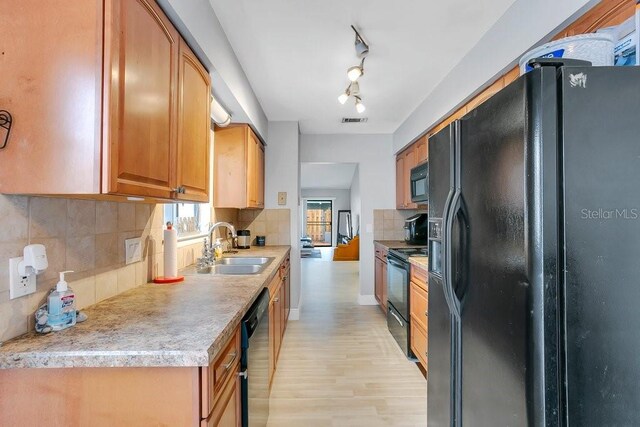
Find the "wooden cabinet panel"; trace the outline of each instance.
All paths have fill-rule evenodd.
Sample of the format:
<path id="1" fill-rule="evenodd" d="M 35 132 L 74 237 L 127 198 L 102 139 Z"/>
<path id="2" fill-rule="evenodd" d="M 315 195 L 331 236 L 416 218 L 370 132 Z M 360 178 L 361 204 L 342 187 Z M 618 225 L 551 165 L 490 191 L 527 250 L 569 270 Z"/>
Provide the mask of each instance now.
<path id="1" fill-rule="evenodd" d="M 235 367 L 240 360 L 241 354 L 240 339 L 241 341 L 240 328 L 238 327 L 233 336 L 225 346 L 216 359 L 207 367 L 201 369 L 201 393 L 202 399 L 201 403 L 202 413 L 202 418 L 207 418 L 211 412 L 220 396 L 221 390 L 229 378 L 236 375 L 237 371 Z"/>
<path id="2" fill-rule="evenodd" d="M 424 291 L 428 291 L 428 280 L 427 271 L 412 264 L 410 271 L 410 281 L 421 287 Z"/>
<path id="3" fill-rule="evenodd" d="M 182 187 L 186 193 L 176 195 L 179 199 L 196 200 L 203 202 L 209 202 L 210 126 L 210 76 L 195 56 L 184 40 L 180 40 L 179 80 L 180 93 L 178 125 L 177 174 L 177 187 Z"/>
<path id="4" fill-rule="evenodd" d="M 519 67 L 515 67 L 504 75 L 503 78 L 503 87 L 505 87 L 512 83 L 514 81 L 520 76 L 520 72 Z"/>
<path id="5" fill-rule="evenodd" d="M 404 178 L 405 169 L 404 164 L 405 160 L 403 155 L 399 154 L 396 158 L 396 205 L 397 209 L 404 209 L 405 201 Z"/>
<path id="6" fill-rule="evenodd" d="M 375 261 L 374 284 L 374 294 L 376 299 L 382 308 L 382 266 L 383 262 L 378 258 L 376 256 Z"/>
<path id="7" fill-rule="evenodd" d="M 103 9 L 100 1 L 80 1 L 68 6 L 64 3 L 35 0 L 3 1 L 0 16 L 0 39 L 2 43 L 0 66 L 3 82 L 0 86 L 0 108 L 12 113 L 13 123 L 8 144 L 0 153 L 0 193 L 29 194 L 91 194 L 100 192 L 100 159 L 102 60 L 102 28 L 95 24 L 103 21 Z"/>
<path id="8" fill-rule="evenodd" d="M 428 375 L 428 347 L 427 332 L 422 330 L 420 326 L 411 328 L 411 348 Z M 412 320 L 416 320 L 413 317 Z"/>
<path id="9" fill-rule="evenodd" d="M 234 375 L 227 378 L 214 407 L 210 415 L 201 421 L 201 427 L 240 427 L 241 423 L 241 386 L 239 374 L 239 362 L 233 366 Z"/>
<path id="10" fill-rule="evenodd" d="M 109 145 L 107 162 L 110 173 L 107 192 L 111 193 L 144 195 L 154 197 L 169 198 L 175 185 L 174 178 L 175 174 L 177 127 L 178 66 L 179 42 L 180 36 L 154 1 L 141 0 L 135 1 L 107 0 L 106 4 L 109 18 L 106 22 L 105 47 L 106 74 L 109 97 L 107 124 Z"/>
<path id="11" fill-rule="evenodd" d="M 388 301 L 388 284 L 387 271 L 388 265 L 385 261 L 382 264 L 382 290 L 381 288 L 382 294 L 382 308 L 386 316 L 387 311 Z"/>
<path id="12" fill-rule="evenodd" d="M 257 168 L 257 188 L 256 203 L 257 207 L 262 208 L 264 207 L 265 178 L 265 149 L 262 143 L 258 142 L 257 147 L 257 156 L 256 160 Z"/>
<path id="13" fill-rule="evenodd" d="M 417 140 L 414 144 L 415 145 L 416 159 L 418 164 L 422 163 L 428 160 L 428 137 L 425 135 Z"/>
<path id="14" fill-rule="evenodd" d="M 264 145 L 247 124 L 240 124 L 221 128 L 215 127 L 214 146 L 214 206 L 226 208 L 264 208 Z"/>
<path id="15" fill-rule="evenodd" d="M 414 282 L 411 282 L 410 287 L 410 313 L 412 317 L 423 330 L 427 330 L 428 317 L 427 310 L 428 293 Z"/>

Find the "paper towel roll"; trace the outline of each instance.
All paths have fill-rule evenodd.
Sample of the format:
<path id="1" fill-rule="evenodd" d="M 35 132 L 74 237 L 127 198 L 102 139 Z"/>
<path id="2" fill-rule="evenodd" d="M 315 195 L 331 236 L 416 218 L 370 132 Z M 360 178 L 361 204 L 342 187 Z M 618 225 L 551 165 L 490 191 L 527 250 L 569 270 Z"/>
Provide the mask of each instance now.
<path id="1" fill-rule="evenodd" d="M 167 278 L 173 277 L 177 277 L 178 273 L 177 250 L 177 232 L 174 228 L 169 228 L 164 231 L 164 277 Z"/>

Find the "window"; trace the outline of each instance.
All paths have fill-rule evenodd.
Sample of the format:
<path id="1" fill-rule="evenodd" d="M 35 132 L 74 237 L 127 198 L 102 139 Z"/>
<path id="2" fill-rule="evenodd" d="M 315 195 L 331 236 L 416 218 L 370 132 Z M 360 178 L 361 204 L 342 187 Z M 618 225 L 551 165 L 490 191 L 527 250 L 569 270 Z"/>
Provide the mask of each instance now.
<path id="1" fill-rule="evenodd" d="M 178 239 L 183 240 L 203 236 L 207 234 L 211 221 L 211 206 L 207 203 L 202 203 L 198 204 L 190 203 L 177 203 L 173 204 L 165 204 L 164 209 L 164 223 L 172 222 L 178 234 Z"/>

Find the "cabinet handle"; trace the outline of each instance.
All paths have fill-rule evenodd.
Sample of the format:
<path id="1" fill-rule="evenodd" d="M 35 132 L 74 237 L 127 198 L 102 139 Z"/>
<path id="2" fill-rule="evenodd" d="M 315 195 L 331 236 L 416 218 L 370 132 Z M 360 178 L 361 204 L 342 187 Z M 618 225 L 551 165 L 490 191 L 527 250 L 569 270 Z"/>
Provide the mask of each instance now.
<path id="1" fill-rule="evenodd" d="M 231 356 L 231 360 L 226 364 L 224 366 L 224 370 L 226 371 L 230 369 L 233 363 L 237 357 L 237 349 Z"/>
<path id="2" fill-rule="evenodd" d="M 184 186 L 180 186 L 173 189 L 172 188 L 172 192 L 174 192 L 178 194 L 186 194 L 186 188 Z"/>
<path id="3" fill-rule="evenodd" d="M 246 379 L 248 378 L 248 371 L 246 370 L 243 371 L 238 373 L 238 376 L 243 378 Z"/>

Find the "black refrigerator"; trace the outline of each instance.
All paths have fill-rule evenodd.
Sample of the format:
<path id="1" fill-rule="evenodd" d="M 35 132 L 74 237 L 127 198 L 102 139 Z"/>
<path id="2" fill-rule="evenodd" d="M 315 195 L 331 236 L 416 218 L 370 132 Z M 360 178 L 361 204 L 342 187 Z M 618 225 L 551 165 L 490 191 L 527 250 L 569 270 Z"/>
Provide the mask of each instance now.
<path id="1" fill-rule="evenodd" d="M 597 67 L 545 66 L 527 73 L 471 112 L 429 139 L 430 159 L 428 349 L 428 426 L 606 426 L 640 425 L 640 67 Z"/>

